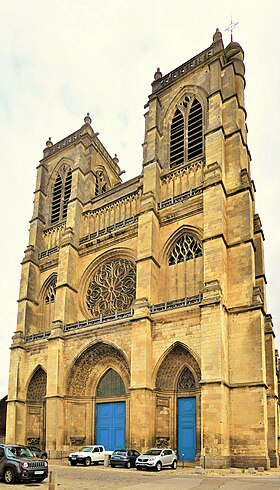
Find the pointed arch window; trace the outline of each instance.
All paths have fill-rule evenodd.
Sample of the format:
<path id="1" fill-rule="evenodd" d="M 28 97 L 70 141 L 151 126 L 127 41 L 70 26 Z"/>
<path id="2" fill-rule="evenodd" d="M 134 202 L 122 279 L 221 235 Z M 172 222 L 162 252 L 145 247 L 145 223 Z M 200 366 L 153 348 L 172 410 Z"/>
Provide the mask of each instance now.
<path id="1" fill-rule="evenodd" d="M 191 236 L 185 233 L 177 240 L 172 249 L 169 257 L 168 262 L 169 266 L 170 266 L 186 261 L 194 259 L 203 255 L 201 243 Z"/>
<path id="2" fill-rule="evenodd" d="M 177 387 L 177 391 L 194 391 L 196 388 L 195 380 L 193 375 L 189 368 L 185 367 L 181 374 L 179 378 Z"/>
<path id="3" fill-rule="evenodd" d="M 108 189 L 108 181 L 104 172 L 102 171 L 97 171 L 96 174 L 96 181 L 95 196 L 101 195 L 101 194 L 105 193 Z"/>
<path id="4" fill-rule="evenodd" d="M 46 372 L 40 367 L 38 367 L 38 368 L 33 375 L 28 387 L 27 394 L 27 399 L 34 401 L 43 401 L 44 398 L 46 394 L 47 376 Z"/>
<path id="5" fill-rule="evenodd" d="M 118 373 L 114 369 L 110 368 L 104 375 L 101 379 L 97 387 L 97 397 L 107 398 L 110 397 L 125 395 L 125 387 L 123 381 Z"/>
<path id="6" fill-rule="evenodd" d="M 51 281 L 47 289 L 45 296 L 45 304 L 47 304 L 47 305 L 54 302 L 55 301 L 56 291 L 56 282 L 57 280 L 55 276 Z"/>
<path id="7" fill-rule="evenodd" d="M 202 106 L 198 99 L 187 95 L 176 110 L 171 123 L 170 132 L 170 166 L 171 168 L 182 164 L 197 157 L 202 156 L 203 152 L 203 113 Z"/>
<path id="8" fill-rule="evenodd" d="M 63 167 L 57 176 L 53 189 L 52 203 L 51 212 L 51 224 L 56 223 L 64 219 L 66 219 L 69 199 L 70 199 L 72 182 L 72 172 L 70 168 Z"/>
<path id="9" fill-rule="evenodd" d="M 40 312 L 38 325 L 41 332 L 45 331 L 49 331 L 52 327 L 52 323 L 54 319 L 55 311 L 56 290 L 57 280 L 57 275 L 55 274 L 49 277 L 42 287 L 42 291 L 40 303 Z"/>
<path id="10" fill-rule="evenodd" d="M 184 118 L 182 112 L 178 109 L 177 109 L 173 118 L 171 126 L 170 145 L 170 165 L 172 166 L 179 165 L 184 163 Z"/>

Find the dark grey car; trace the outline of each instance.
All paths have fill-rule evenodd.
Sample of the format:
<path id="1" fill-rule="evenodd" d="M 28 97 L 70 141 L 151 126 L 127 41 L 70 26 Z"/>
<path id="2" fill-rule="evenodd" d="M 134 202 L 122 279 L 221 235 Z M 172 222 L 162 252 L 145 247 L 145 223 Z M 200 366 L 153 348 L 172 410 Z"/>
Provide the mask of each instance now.
<path id="1" fill-rule="evenodd" d="M 32 445 L 28 445 L 27 447 L 29 448 L 32 453 L 34 457 L 43 459 L 47 459 L 48 457 L 47 452 L 44 450 L 42 450 L 36 446 Z"/>
<path id="2" fill-rule="evenodd" d="M 47 461 L 33 457 L 32 452 L 25 446 L 9 444 L 0 444 L 0 476 L 8 485 L 20 481 L 25 481 L 29 482 L 31 481 L 42 482 L 48 475 L 48 465 Z"/>
<path id="3" fill-rule="evenodd" d="M 112 467 L 119 466 L 123 466 L 128 468 L 133 467 L 135 467 L 135 463 L 136 459 L 140 454 L 138 451 L 134 450 L 120 449 L 122 450 L 115 450 L 112 455 L 110 459 L 110 466 Z"/>

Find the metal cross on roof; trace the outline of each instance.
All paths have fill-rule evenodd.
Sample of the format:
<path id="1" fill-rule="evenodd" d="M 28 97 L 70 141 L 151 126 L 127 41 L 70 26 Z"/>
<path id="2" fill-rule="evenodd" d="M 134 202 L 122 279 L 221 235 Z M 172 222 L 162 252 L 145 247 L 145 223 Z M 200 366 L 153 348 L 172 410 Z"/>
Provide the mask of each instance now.
<path id="1" fill-rule="evenodd" d="M 235 28 L 239 23 L 240 22 L 233 22 L 232 17 L 231 18 L 231 22 L 229 26 L 224 30 L 226 31 L 230 31 L 231 33 L 231 43 L 233 40 L 233 31 Z"/>

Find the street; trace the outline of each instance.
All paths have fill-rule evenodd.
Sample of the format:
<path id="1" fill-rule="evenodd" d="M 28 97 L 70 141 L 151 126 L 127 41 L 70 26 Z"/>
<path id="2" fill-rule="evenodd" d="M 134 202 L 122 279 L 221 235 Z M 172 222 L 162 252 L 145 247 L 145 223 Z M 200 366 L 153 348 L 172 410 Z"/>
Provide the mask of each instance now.
<path id="1" fill-rule="evenodd" d="M 67 462 L 51 462 L 49 466 L 50 471 L 54 471 L 58 490 L 115 490 L 119 489 L 132 490 L 212 490 L 280 490 L 280 471 L 275 470 L 273 471 L 251 475 L 247 472 L 243 473 L 239 469 L 237 475 L 231 475 L 229 470 L 207 470 L 205 475 L 196 475 L 193 468 L 178 468 L 177 470 L 165 469 L 158 473 L 147 471 L 138 471 L 133 468 L 131 469 L 103 467 L 103 465 L 86 467 L 82 466 L 73 467 L 69 466 Z M 48 490 L 48 480 L 42 483 L 26 483 L 10 485 L 8 488 L 17 490 L 29 487 L 36 487 L 44 490 Z M 1 481 L 0 488 L 5 485 Z"/>

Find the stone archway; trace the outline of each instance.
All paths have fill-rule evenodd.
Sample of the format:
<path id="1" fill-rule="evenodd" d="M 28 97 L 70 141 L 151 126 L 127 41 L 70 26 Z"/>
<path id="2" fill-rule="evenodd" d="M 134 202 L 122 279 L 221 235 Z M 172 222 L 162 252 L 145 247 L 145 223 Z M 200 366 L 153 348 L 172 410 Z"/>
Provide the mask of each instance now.
<path id="1" fill-rule="evenodd" d="M 99 342 L 88 347 L 75 361 L 69 373 L 67 385 L 67 391 L 69 399 L 68 404 L 68 419 L 69 421 L 67 441 L 71 446 L 96 442 L 102 445 L 102 442 L 96 440 L 97 426 L 97 412 L 100 413 L 100 408 L 107 403 L 122 402 L 126 400 L 127 396 L 127 392 L 130 382 L 130 372 L 128 362 L 124 354 L 117 348 L 113 345 L 108 343 Z M 104 397 L 104 384 L 101 383 L 107 383 L 108 392 Z M 108 382 L 112 385 L 108 389 Z M 116 385 L 112 386 L 115 381 Z"/>
<path id="2" fill-rule="evenodd" d="M 43 449 L 45 448 L 46 434 L 46 417 L 45 400 L 47 384 L 47 373 L 39 366 L 34 373 L 28 385 L 26 401 L 27 411 L 26 440 L 28 444 L 34 444 L 39 446 Z"/>
<path id="3" fill-rule="evenodd" d="M 181 431 L 192 433 L 194 441 L 190 460 L 200 452 L 200 442 L 201 422 L 200 407 L 201 403 L 200 398 L 200 385 L 201 373 L 199 365 L 194 356 L 190 353 L 186 347 L 178 343 L 168 352 L 162 361 L 158 369 L 156 379 L 156 444 L 160 446 L 171 446 L 180 451 L 180 446 L 185 437 Z M 186 420 L 189 425 L 186 427 Z"/>

